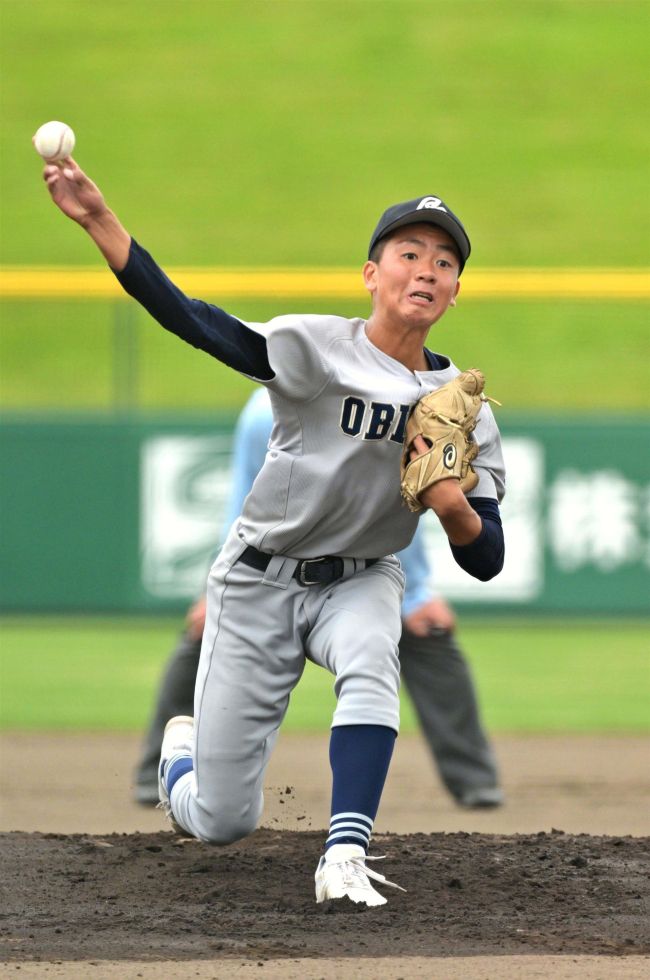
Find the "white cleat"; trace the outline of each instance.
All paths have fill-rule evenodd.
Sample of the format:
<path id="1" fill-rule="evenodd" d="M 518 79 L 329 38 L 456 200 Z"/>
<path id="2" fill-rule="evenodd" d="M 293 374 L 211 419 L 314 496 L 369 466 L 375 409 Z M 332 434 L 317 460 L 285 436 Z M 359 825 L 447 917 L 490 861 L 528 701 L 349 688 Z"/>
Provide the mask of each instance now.
<path id="1" fill-rule="evenodd" d="M 371 884 L 369 878 L 373 879 L 405 892 L 405 890 L 366 866 L 366 861 L 383 859 L 378 857 L 367 857 L 363 848 L 355 844 L 337 844 L 329 848 L 321 858 L 315 874 L 316 896 L 317 903 L 346 897 L 356 903 L 363 903 L 370 907 L 386 904 L 386 900 Z"/>
<path id="2" fill-rule="evenodd" d="M 194 736 L 194 719 L 189 716 L 175 716 L 166 724 L 161 749 L 161 756 L 158 773 L 158 779 L 159 807 L 163 810 L 177 832 L 185 833 L 184 829 L 174 820 L 166 784 L 166 776 L 170 765 L 181 758 L 192 757 Z"/>

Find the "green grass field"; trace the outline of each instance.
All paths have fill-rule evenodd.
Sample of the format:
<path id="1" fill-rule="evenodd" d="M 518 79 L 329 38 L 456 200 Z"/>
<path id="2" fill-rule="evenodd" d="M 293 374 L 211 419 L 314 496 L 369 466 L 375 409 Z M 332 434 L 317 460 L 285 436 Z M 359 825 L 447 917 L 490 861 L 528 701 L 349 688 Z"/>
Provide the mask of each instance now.
<path id="1" fill-rule="evenodd" d="M 51 118 L 67 120 L 76 131 L 79 161 L 96 177 L 133 232 L 168 264 L 349 265 L 359 261 L 379 211 L 392 202 L 437 192 L 468 220 L 479 265 L 647 265 L 648 209 L 644 207 L 648 153 L 646 43 L 650 9 L 644 0 L 458 0 L 452 5 L 412 0 L 235 0 L 96 4 L 92 0 L 2 2 L 2 191 L 5 226 L 0 261 L 16 263 L 84 263 L 95 259 L 90 244 L 46 205 L 31 137 L 38 125 Z"/>
<path id="2" fill-rule="evenodd" d="M 497 732 L 638 732 L 650 730 L 650 676 L 647 652 L 648 622 L 516 620 L 480 621 L 465 619 L 459 636 L 473 666 L 487 726 Z M 146 722 L 163 665 L 174 644 L 179 623 L 175 620 L 113 620 L 35 617 L 28 619 L 5 618 L 1 625 L 1 727 L 28 730 L 88 729 L 139 730 Z M 324 671 L 309 665 L 293 696 L 285 727 L 289 730 L 326 730 L 334 704 L 330 676 Z M 404 698 L 403 731 L 414 730 L 415 724 L 410 703 Z"/>
<path id="3" fill-rule="evenodd" d="M 52 117 L 67 120 L 77 132 L 78 159 L 97 179 L 129 229 L 166 265 L 360 265 L 371 229 L 386 204 L 423 193 L 441 193 L 466 220 L 474 246 L 472 265 L 647 267 L 650 226 L 646 182 L 650 147 L 644 43 L 650 21 L 650 5 L 643 0 L 459 0 L 453 5 L 417 0 L 235 0 L 96 4 L 89 0 L 0 4 L 0 42 L 3 66 L 0 186 L 4 212 L 0 263 L 101 263 L 90 241 L 48 203 L 30 137 L 39 124 Z M 464 366 L 478 362 L 506 407 L 574 412 L 596 407 L 635 411 L 647 408 L 643 347 L 648 303 L 468 302 L 445 320 L 430 343 Z M 2 303 L 0 409 L 111 409 L 125 351 L 115 357 L 114 307 L 107 303 L 26 300 Z M 219 410 L 243 405 L 250 385 L 146 323 L 139 313 L 127 370 L 133 407 Z M 315 299 L 306 303 L 228 303 L 241 316 L 260 320 L 298 307 L 364 315 L 365 311 Z"/>
<path id="4" fill-rule="evenodd" d="M 210 413 L 242 407 L 253 384 L 160 328 L 132 303 L 133 331 L 129 350 L 115 356 L 116 315 L 124 316 L 125 303 L 79 301 L 75 303 L 7 302 L 9 312 L 0 333 L 0 361 L 3 365 L 0 408 L 110 411 L 117 401 L 124 401 L 119 373 L 128 358 L 128 376 L 133 389 L 132 407 L 140 409 L 204 410 Z M 618 412 L 644 412 L 648 406 L 647 333 L 649 303 L 545 302 L 494 302 L 473 300 L 448 313 L 430 334 L 429 346 L 450 355 L 461 367 L 478 365 L 486 369 L 491 389 L 503 404 L 502 412 L 528 410 L 567 414 L 586 413 L 594 409 Z M 304 309 L 305 303 L 286 302 L 280 307 L 247 300 L 237 306 L 237 313 L 247 320 L 265 320 L 279 312 Z M 366 314 L 340 302 L 314 301 L 310 309 L 354 315 Z M 24 352 L 28 337 L 33 349 L 29 356 Z M 607 383 L 603 383 L 603 365 L 607 365 Z"/>

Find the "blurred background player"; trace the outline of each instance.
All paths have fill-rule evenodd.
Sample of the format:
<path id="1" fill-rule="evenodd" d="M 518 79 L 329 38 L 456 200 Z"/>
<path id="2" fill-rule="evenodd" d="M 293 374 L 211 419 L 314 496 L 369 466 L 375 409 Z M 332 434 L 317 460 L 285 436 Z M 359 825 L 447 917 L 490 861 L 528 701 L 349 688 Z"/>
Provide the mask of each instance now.
<path id="1" fill-rule="evenodd" d="M 402 608 L 403 630 L 399 646 L 401 672 L 442 781 L 456 802 L 463 807 L 482 808 L 499 806 L 503 801 L 494 754 L 481 724 L 476 695 L 470 669 L 455 638 L 455 616 L 448 604 L 432 588 L 429 564 L 425 553 L 423 529 L 420 524 L 411 545 L 398 554 L 407 581 Z M 147 732 L 135 777 L 135 800 L 142 805 L 158 804 L 158 768 L 164 728 L 170 717 L 193 714 L 194 689 L 205 619 L 205 600 L 202 596 L 189 608 L 185 628 L 169 660 L 161 682 L 152 719 Z M 264 461 L 273 421 L 267 389 L 257 389 L 241 412 L 234 434 L 232 487 L 223 528 L 223 539 L 242 510 L 244 501 Z"/>

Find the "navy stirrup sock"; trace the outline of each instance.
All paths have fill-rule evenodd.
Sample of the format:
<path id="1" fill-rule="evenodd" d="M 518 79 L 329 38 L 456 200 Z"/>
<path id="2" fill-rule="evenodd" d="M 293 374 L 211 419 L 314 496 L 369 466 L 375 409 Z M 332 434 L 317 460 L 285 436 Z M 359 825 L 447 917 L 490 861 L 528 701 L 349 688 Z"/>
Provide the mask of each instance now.
<path id="1" fill-rule="evenodd" d="M 331 732 L 330 747 L 330 763 L 333 775 L 332 803 L 329 835 L 325 847 L 343 843 L 355 843 L 367 849 L 394 747 L 396 732 L 390 727 L 378 725 L 350 725 L 334 727 Z"/>

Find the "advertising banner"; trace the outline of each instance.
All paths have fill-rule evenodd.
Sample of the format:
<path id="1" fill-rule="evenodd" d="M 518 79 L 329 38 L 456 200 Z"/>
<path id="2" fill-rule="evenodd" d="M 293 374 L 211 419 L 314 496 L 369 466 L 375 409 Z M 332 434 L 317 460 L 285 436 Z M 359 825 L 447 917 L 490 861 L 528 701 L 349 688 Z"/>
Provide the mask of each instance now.
<path id="1" fill-rule="evenodd" d="M 229 490 L 233 419 L 129 419 L 5 420 L 1 430 L 0 510 L 2 523 L 2 552 L 0 562 L 0 603 L 4 611 L 180 611 L 200 593 L 223 532 L 224 511 Z M 454 562 L 443 533 L 432 514 L 423 516 L 425 535 L 436 587 L 458 606 L 470 611 L 649 614 L 650 608 L 650 420 L 569 420 L 537 417 L 500 420 L 507 471 L 507 493 L 502 509 L 506 541 L 506 561 L 502 574 L 487 584 L 470 579 Z"/>

